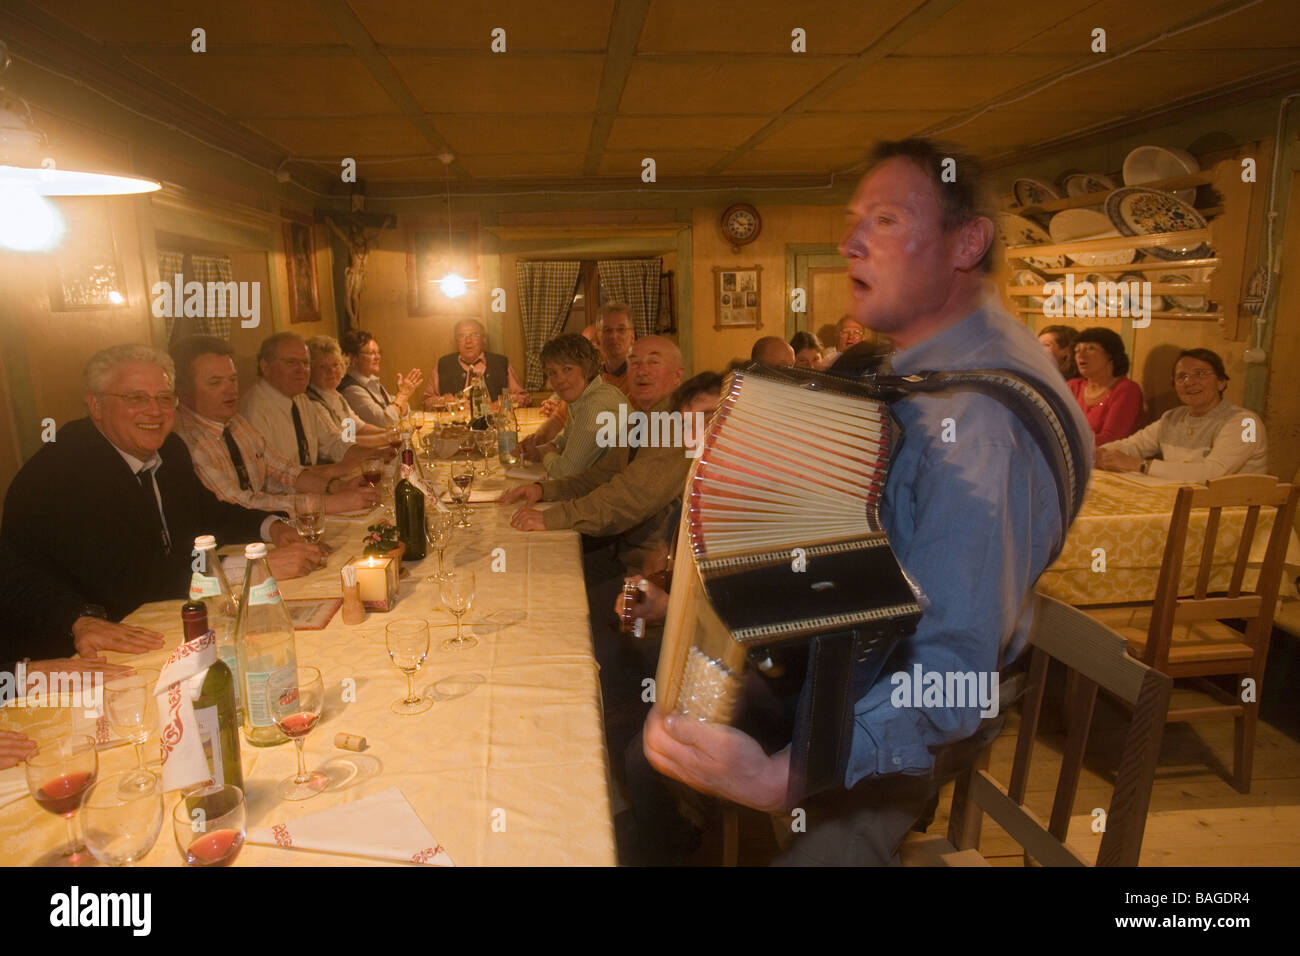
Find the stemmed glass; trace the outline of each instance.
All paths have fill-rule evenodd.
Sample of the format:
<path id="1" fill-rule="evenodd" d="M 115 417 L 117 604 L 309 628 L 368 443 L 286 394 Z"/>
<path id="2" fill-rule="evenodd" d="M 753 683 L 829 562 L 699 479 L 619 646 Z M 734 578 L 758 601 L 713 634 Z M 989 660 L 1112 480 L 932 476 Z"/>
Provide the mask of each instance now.
<path id="1" fill-rule="evenodd" d="M 444 551 L 453 538 L 455 527 L 455 520 L 452 514 L 438 507 L 434 498 L 426 498 L 425 509 L 425 518 L 428 548 L 438 550 L 438 570 L 426 577 L 426 583 L 438 583 L 447 579 L 447 573 L 444 568 Z"/>
<path id="2" fill-rule="evenodd" d="M 459 506 L 459 512 L 455 527 L 460 528 L 470 528 L 470 520 L 468 503 L 474 479 L 474 471 L 472 462 L 454 462 L 451 467 L 449 486 L 448 490 L 451 497 Z"/>
<path id="3" fill-rule="evenodd" d="M 146 856 L 156 843 L 164 821 L 164 806 L 161 782 L 155 774 L 145 771 L 150 779 L 148 786 L 140 786 L 141 771 L 136 770 L 103 778 L 88 790 L 82 805 L 81 822 L 86 845 L 100 863 L 110 866 L 121 866 L 137 863 Z"/>
<path id="4" fill-rule="evenodd" d="M 426 712 L 432 705 L 432 701 L 416 694 L 413 685 L 413 677 L 425 661 L 429 648 L 429 628 L 427 622 L 422 620 L 395 621 L 386 626 L 386 646 L 391 660 L 408 679 L 408 693 L 405 698 L 390 704 L 391 712 L 401 716 L 409 716 Z"/>
<path id="5" fill-rule="evenodd" d="M 66 819 L 69 843 L 56 854 L 47 858 L 53 865 L 74 866 L 94 865 L 93 858 L 85 853 L 86 847 L 79 838 L 73 820 L 87 791 L 95 782 L 98 766 L 95 740 L 90 735 L 74 734 L 45 744 L 25 762 L 25 771 L 29 792 L 42 808 Z"/>
<path id="6" fill-rule="evenodd" d="M 323 535 L 325 524 L 324 504 L 323 497 L 318 494 L 300 494 L 294 496 L 294 507 L 297 529 L 307 543 L 317 544 Z"/>
<path id="7" fill-rule="evenodd" d="M 497 437 L 495 429 L 489 428 L 474 431 L 474 442 L 483 460 L 483 469 L 482 476 L 486 478 L 490 472 L 490 456 L 492 451 L 497 448 Z"/>
<path id="8" fill-rule="evenodd" d="M 471 609 L 475 594 L 475 575 L 473 571 L 458 569 L 450 571 L 447 579 L 440 583 L 440 591 L 443 603 L 457 618 L 457 634 L 455 638 L 445 640 L 442 645 L 443 649 L 452 650 L 468 649 L 477 645 L 477 640 L 474 636 L 463 637 L 462 617 Z"/>
<path id="9" fill-rule="evenodd" d="M 422 410 L 416 409 L 412 409 L 409 416 L 413 427 L 417 432 L 423 428 L 425 424 L 425 414 Z"/>
<path id="10" fill-rule="evenodd" d="M 145 769 L 144 744 L 159 722 L 154 691 L 160 675 L 155 668 L 136 668 L 133 673 L 111 679 L 104 684 L 104 698 L 110 725 L 119 735 L 134 742 L 137 758 L 137 770 L 142 773 L 136 780 L 143 791 L 151 785 L 151 776 Z M 130 787 L 129 782 L 124 782 L 123 787 Z"/>
<path id="11" fill-rule="evenodd" d="M 244 793 L 240 788 L 232 785 L 222 785 L 199 790 L 184 796 L 176 805 L 172 813 L 173 831 L 176 844 L 186 865 L 199 867 L 231 865 L 245 842 L 246 828 L 246 807 Z"/>
<path id="12" fill-rule="evenodd" d="M 313 797 L 326 788 L 330 779 L 322 772 L 306 770 L 304 748 L 305 738 L 319 721 L 324 700 L 324 684 L 319 668 L 299 665 L 293 673 L 272 674 L 265 686 L 267 711 L 283 734 L 294 741 L 297 751 L 298 767 L 297 774 L 281 780 L 278 791 L 284 800 L 303 800 Z"/>
<path id="13" fill-rule="evenodd" d="M 384 462 L 382 458 L 378 456 L 371 456 L 363 459 L 362 470 L 362 476 L 367 483 L 371 488 L 375 488 L 380 482 L 383 474 Z"/>

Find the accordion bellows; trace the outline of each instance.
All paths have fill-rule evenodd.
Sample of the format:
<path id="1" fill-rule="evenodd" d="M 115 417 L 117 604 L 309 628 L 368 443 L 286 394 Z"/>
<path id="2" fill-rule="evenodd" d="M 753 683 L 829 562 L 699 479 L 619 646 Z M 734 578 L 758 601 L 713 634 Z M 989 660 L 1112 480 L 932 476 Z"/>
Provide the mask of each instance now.
<path id="1" fill-rule="evenodd" d="M 877 515 L 897 428 L 887 406 L 869 385 L 816 372 L 748 366 L 731 374 L 686 485 L 678 547 L 679 570 L 671 596 L 659 673 L 662 704 L 705 718 L 728 722 L 734 702 L 723 699 L 735 690 L 748 650 L 848 629 L 884 637 L 912 630 L 920 616 L 919 593 L 898 564 Z"/>

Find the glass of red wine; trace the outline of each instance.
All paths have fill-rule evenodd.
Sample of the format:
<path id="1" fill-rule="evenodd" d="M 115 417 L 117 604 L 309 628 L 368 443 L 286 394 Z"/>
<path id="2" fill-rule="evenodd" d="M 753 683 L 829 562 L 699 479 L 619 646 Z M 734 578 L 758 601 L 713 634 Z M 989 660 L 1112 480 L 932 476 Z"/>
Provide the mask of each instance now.
<path id="1" fill-rule="evenodd" d="M 43 863 L 56 866 L 95 866 L 95 860 L 79 837 L 73 819 L 81 806 L 84 796 L 96 780 L 98 768 L 96 744 L 92 736 L 75 733 L 44 744 L 26 762 L 26 778 L 30 793 L 41 808 L 65 818 L 69 840 L 68 844 L 44 859 Z"/>
<path id="2" fill-rule="evenodd" d="M 362 476 L 367 483 L 372 489 L 378 486 L 382 477 L 384 463 L 382 458 L 375 456 L 364 458 L 362 468 Z"/>
<path id="3" fill-rule="evenodd" d="M 408 679 L 408 692 L 406 698 L 391 703 L 390 710 L 400 716 L 410 716 L 422 713 L 430 709 L 433 702 L 416 693 L 413 686 L 413 677 L 423 664 L 428 654 L 430 638 L 428 623 L 423 620 L 394 621 L 386 626 L 386 647 L 393 663 Z"/>
<path id="4" fill-rule="evenodd" d="M 300 666 L 295 671 L 272 675 L 266 683 L 266 701 L 268 712 L 283 734 L 294 741 L 297 749 L 298 773 L 281 781 L 278 788 L 280 796 L 287 800 L 303 800 L 313 797 L 325 789 L 329 782 L 328 776 L 318 771 L 306 770 L 304 748 L 305 738 L 319 721 L 324 700 L 324 687 L 321 673 L 316 667 Z"/>
<path id="5" fill-rule="evenodd" d="M 143 859 L 155 845 L 162 827 L 165 813 L 161 781 L 156 774 L 138 770 L 103 777 L 88 790 L 83 802 L 80 819 L 87 847 L 101 864 L 112 866 L 132 865 Z M 139 785 L 142 773 L 148 773 L 150 784 L 147 788 Z"/>
<path id="6" fill-rule="evenodd" d="M 246 809 L 244 793 L 240 788 L 232 785 L 217 785 L 186 794 L 175 806 L 172 816 L 174 839 L 186 865 L 199 867 L 216 866 L 228 866 L 233 863 L 244 843 L 246 831 Z"/>

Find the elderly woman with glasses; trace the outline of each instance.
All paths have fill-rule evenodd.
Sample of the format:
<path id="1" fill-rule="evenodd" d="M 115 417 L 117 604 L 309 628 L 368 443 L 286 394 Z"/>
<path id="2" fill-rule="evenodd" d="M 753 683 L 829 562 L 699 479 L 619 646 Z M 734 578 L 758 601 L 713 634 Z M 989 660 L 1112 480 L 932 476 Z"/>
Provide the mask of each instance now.
<path id="1" fill-rule="evenodd" d="M 349 361 L 349 367 L 341 382 L 338 390 L 359 418 L 372 425 L 383 428 L 395 423 L 409 411 L 409 399 L 424 378 L 419 368 L 413 368 L 404 376 L 399 373 L 397 378 L 398 390 L 396 394 L 390 393 L 383 385 L 379 375 L 382 359 L 382 354 L 379 344 L 372 334 L 362 330 L 350 329 L 342 336 L 341 349 Z"/>
<path id="2" fill-rule="evenodd" d="M 1183 405 L 1164 414 L 1159 420 L 1127 438 L 1104 445 L 1098 450 L 1096 465 L 1102 469 L 1120 472 L 1139 472 L 1182 482 L 1204 482 L 1213 478 L 1236 473 L 1265 473 L 1267 469 L 1267 450 L 1264 426 L 1257 414 L 1224 401 L 1223 394 L 1229 380 L 1221 357 L 1210 349 L 1184 349 L 1177 358 L 1173 373 L 1174 386 Z"/>
<path id="3" fill-rule="evenodd" d="M 1117 333 L 1106 328 L 1094 327 L 1082 330 L 1075 341 L 1075 359 L 1080 377 L 1071 379 L 1067 383 L 1093 431 L 1096 446 L 1128 437 L 1142 424 L 1144 400 L 1141 387 L 1126 376 L 1130 364 L 1121 339 Z"/>
<path id="4" fill-rule="evenodd" d="M 385 429 L 359 420 L 338 390 L 346 372 L 347 366 L 338 341 L 329 336 L 314 336 L 307 340 L 311 364 L 311 381 L 306 390 L 307 397 L 322 408 L 336 428 L 342 428 L 344 420 L 351 418 L 356 424 L 357 445 L 377 448 L 389 444 Z"/>

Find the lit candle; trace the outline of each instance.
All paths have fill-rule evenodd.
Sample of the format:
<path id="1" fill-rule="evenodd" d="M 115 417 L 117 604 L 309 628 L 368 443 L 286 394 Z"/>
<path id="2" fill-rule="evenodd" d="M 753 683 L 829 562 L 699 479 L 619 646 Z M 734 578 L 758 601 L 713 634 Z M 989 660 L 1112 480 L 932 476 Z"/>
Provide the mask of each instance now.
<path id="1" fill-rule="evenodd" d="M 370 556 L 356 561 L 357 582 L 360 600 L 366 605 L 378 605 L 384 609 L 388 609 L 390 596 L 389 581 L 389 566 L 392 562 L 391 558 Z"/>

